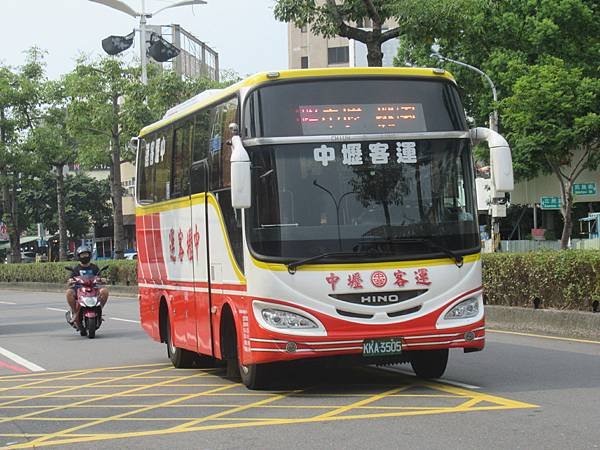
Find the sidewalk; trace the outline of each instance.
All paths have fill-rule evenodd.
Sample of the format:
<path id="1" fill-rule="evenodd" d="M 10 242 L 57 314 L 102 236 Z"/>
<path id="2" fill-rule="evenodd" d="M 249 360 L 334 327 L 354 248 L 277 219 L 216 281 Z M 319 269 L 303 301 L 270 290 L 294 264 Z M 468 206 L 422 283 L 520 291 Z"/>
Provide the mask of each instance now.
<path id="1" fill-rule="evenodd" d="M 492 329 L 555 335 L 556 336 L 594 340 L 600 341 L 600 313 L 576 311 L 566 311 L 486 305 L 486 327 Z"/>

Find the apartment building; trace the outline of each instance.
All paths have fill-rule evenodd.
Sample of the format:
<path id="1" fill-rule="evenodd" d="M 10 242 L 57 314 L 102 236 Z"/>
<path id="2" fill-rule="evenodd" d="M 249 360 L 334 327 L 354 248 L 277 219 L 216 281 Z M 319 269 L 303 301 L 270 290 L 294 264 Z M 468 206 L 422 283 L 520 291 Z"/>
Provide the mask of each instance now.
<path id="1" fill-rule="evenodd" d="M 288 65 L 290 69 L 320 68 L 329 67 L 360 67 L 367 66 L 367 49 L 365 44 L 354 40 L 340 37 L 326 38 L 315 34 L 311 31 L 310 26 L 299 28 L 290 22 L 288 26 Z M 382 49 L 384 54 L 383 66 L 389 67 L 393 66 L 393 61 L 398 49 L 398 39 L 392 39 L 384 43 Z M 367 18 L 363 23 L 358 24 L 359 28 L 369 29 L 373 26 Z M 395 26 L 391 20 L 383 24 L 387 29 Z"/>

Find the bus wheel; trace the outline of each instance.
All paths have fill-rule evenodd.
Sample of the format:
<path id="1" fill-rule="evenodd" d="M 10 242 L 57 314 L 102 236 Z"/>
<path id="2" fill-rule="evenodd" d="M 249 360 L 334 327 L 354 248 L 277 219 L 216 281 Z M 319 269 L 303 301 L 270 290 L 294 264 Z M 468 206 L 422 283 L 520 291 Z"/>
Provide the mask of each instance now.
<path id="1" fill-rule="evenodd" d="M 440 378 L 443 374 L 447 365 L 449 350 L 447 349 L 440 349 L 442 350 L 416 351 L 410 351 L 410 362 L 414 371 L 418 377 L 429 379 L 432 378 Z"/>
<path id="2" fill-rule="evenodd" d="M 167 354 L 172 363 L 175 368 L 188 368 L 192 367 L 197 356 L 194 352 L 179 348 L 175 346 L 172 340 L 171 331 L 170 321 L 171 320 L 167 319 L 166 324 L 166 338 Z"/>
<path id="3" fill-rule="evenodd" d="M 239 372 L 242 383 L 249 389 L 253 390 L 265 388 L 268 383 L 270 371 L 269 370 L 269 364 L 259 364 L 243 365 L 239 362 Z"/>

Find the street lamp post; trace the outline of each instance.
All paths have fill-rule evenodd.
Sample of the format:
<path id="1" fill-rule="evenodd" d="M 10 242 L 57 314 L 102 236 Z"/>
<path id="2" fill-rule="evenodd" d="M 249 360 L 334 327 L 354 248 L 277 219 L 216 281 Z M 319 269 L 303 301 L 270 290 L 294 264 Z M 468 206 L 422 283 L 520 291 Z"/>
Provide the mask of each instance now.
<path id="1" fill-rule="evenodd" d="M 489 128 L 497 133 L 498 131 L 498 113 L 496 108 L 497 100 L 497 91 L 493 82 L 487 74 L 478 68 L 469 64 L 446 57 L 439 53 L 440 49 L 439 44 L 434 44 L 430 47 L 432 51 L 431 56 L 446 61 L 465 67 L 475 72 L 484 77 L 484 78 L 491 87 L 494 104 L 494 108 L 489 116 Z M 495 252 L 497 248 L 496 242 L 499 241 L 499 221 L 492 213 L 491 218 L 491 225 L 492 233 L 493 251 Z M 496 200 L 492 198 L 492 202 L 495 204 Z"/>
<path id="2" fill-rule="evenodd" d="M 90 1 L 104 5 L 125 13 L 135 18 L 140 17 L 140 50 L 142 75 L 141 79 L 143 84 L 147 84 L 147 79 L 146 28 L 147 20 L 162 11 L 167 9 L 182 6 L 206 4 L 205 0 L 181 0 L 179 1 L 159 9 L 153 13 L 147 13 L 145 9 L 145 0 L 141 0 L 142 11 L 140 12 L 136 11 L 121 0 L 88 0 Z"/>
<path id="3" fill-rule="evenodd" d="M 498 132 L 498 114 L 496 108 L 497 100 L 497 92 L 494 84 L 490 77 L 485 73 L 481 70 L 476 67 L 460 61 L 454 60 L 450 58 L 444 56 L 439 53 L 440 48 L 439 44 L 433 44 L 431 47 L 432 52 L 431 56 L 437 58 L 441 60 L 450 62 L 467 68 L 474 71 L 483 77 L 491 87 L 493 98 L 494 103 L 494 107 L 493 111 L 489 114 L 489 123 L 490 127 L 493 131 Z"/>

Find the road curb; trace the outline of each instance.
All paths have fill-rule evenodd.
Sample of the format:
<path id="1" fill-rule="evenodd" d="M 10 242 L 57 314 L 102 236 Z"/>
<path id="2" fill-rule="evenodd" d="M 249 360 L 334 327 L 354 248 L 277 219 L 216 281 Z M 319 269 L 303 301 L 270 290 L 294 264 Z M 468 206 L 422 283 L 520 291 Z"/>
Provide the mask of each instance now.
<path id="1" fill-rule="evenodd" d="M 15 290 L 23 290 L 41 292 L 50 292 L 54 293 L 57 292 L 64 293 L 67 288 L 66 284 L 56 283 L 24 282 L 0 282 L 0 289 Z M 109 285 L 108 288 L 111 296 L 119 296 L 136 297 L 138 292 L 137 286 Z"/>
<path id="2" fill-rule="evenodd" d="M 539 309 L 490 305 L 486 305 L 486 327 L 493 329 L 556 335 L 556 336 L 596 340 L 600 340 L 600 313 L 576 311 L 567 311 Z"/>

